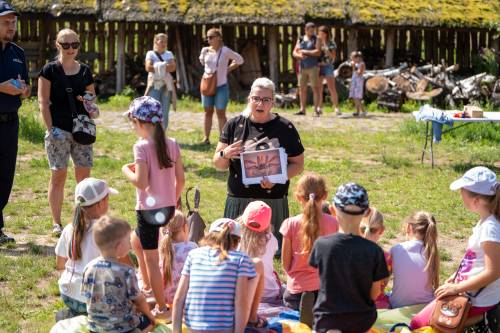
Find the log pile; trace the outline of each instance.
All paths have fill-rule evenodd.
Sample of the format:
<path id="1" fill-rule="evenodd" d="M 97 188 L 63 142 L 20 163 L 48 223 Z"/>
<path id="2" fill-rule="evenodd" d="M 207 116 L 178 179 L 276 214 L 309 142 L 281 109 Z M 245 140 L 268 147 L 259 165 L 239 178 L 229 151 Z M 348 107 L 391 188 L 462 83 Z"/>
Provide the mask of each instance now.
<path id="1" fill-rule="evenodd" d="M 496 77 L 486 73 L 482 73 L 465 78 L 456 77 L 457 65 L 448 66 L 444 64 L 434 65 L 430 64 L 418 67 L 414 66 L 411 67 L 404 63 L 398 67 L 381 70 L 367 70 L 364 75 L 366 82 L 366 90 L 377 95 L 377 102 L 379 106 L 387 108 L 392 111 L 399 111 L 406 100 L 428 101 L 432 99 L 435 104 L 444 107 L 454 107 L 458 104 L 487 101 L 500 104 L 500 84 Z M 347 69 L 342 69 L 344 73 L 349 74 Z M 339 67 L 339 77 L 342 71 Z"/>

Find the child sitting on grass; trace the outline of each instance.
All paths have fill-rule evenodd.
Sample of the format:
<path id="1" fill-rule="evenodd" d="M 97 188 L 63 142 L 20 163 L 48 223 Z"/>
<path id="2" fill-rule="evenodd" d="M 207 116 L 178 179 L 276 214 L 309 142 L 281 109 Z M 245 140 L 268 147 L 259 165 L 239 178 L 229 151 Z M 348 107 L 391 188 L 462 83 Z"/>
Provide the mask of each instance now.
<path id="1" fill-rule="evenodd" d="M 421 211 L 413 214 L 405 220 L 404 227 L 407 241 L 392 247 L 390 251 L 392 258 L 394 267 L 393 288 L 389 300 L 392 308 L 397 308 L 417 304 L 422 304 L 431 302 L 434 298 L 434 291 L 439 287 L 439 253 L 437 243 L 437 230 L 436 221 L 433 215 L 427 212 Z"/>
<path id="2" fill-rule="evenodd" d="M 382 236 L 385 230 L 384 221 L 384 217 L 377 209 L 372 207 L 370 210 L 371 211 L 369 215 L 363 219 L 360 225 L 360 231 L 362 236 L 367 239 L 372 241 L 377 244 Z M 389 309 L 389 300 L 388 296 L 384 292 L 386 287 L 389 281 L 389 277 L 381 283 L 381 291 L 378 297 L 375 301 L 377 309 Z M 392 261 L 390 253 L 384 250 L 384 254 L 385 260 L 388 268 L 389 276 L 392 272 Z"/>
<path id="3" fill-rule="evenodd" d="M 173 333 L 181 333 L 183 318 L 190 332 L 243 333 L 249 317 L 250 309 L 258 282 L 256 271 L 250 258 L 242 252 L 236 250 L 239 244 L 241 235 L 241 225 L 232 219 L 222 218 L 213 222 L 210 227 L 209 233 L 202 242 L 203 246 L 191 251 L 188 255 L 174 300 L 172 321 L 173 321 Z M 263 270 L 261 263 L 259 270 Z"/>
<path id="4" fill-rule="evenodd" d="M 242 224 L 242 233 L 240 245 L 240 250 L 248 255 L 255 264 L 262 262 L 264 270 L 262 275 L 259 275 L 259 281 L 257 289 L 258 294 L 255 298 L 260 300 L 260 302 L 276 305 L 278 306 L 282 304 L 281 291 L 281 286 L 276 277 L 274 271 L 274 256 L 278 248 L 278 241 L 271 231 L 271 220 L 272 212 L 271 207 L 262 201 L 253 201 L 248 204 L 240 218 L 236 219 Z M 249 323 L 259 328 L 265 326 L 265 321 L 258 317 L 257 313 L 259 302 L 253 302 L 251 309 Z"/>
<path id="5" fill-rule="evenodd" d="M 75 194 L 75 208 L 73 222 L 65 226 L 55 248 L 56 258 L 56 268 L 63 271 L 58 282 L 61 297 L 68 309 L 59 311 L 56 317 L 56 321 L 63 319 L 73 317 L 82 314 L 87 314 L 86 308 L 85 299 L 80 293 L 84 268 L 92 260 L 99 256 L 99 250 L 94 240 L 92 232 L 95 221 L 106 214 L 108 210 L 109 193 L 115 194 L 119 192 L 109 187 L 106 182 L 102 180 L 94 178 L 86 178 L 76 185 Z"/>
<path id="6" fill-rule="evenodd" d="M 165 299 L 168 304 L 172 304 L 179 281 L 181 277 L 181 273 L 188 254 L 191 250 L 198 247 L 196 243 L 188 241 L 189 232 L 189 228 L 186 217 L 180 210 L 176 210 L 169 224 L 163 227 L 163 235 L 159 245 L 160 257 L 160 264 L 163 276 L 163 282 L 165 290 Z"/>
<path id="7" fill-rule="evenodd" d="M 367 332 L 376 321 L 377 313 L 374 301 L 380 293 L 382 281 L 389 276 L 386 265 L 383 251 L 377 244 L 360 236 L 360 225 L 362 218 L 370 213 L 367 191 L 362 186 L 352 183 L 340 186 L 333 200 L 334 207 L 340 228 L 338 233 L 318 238 L 314 244 L 309 261 L 311 266 L 319 269 L 320 281 L 320 287 L 317 300 L 314 307 L 314 332 L 324 333 L 330 330 L 339 330 L 343 333 L 356 333 Z"/>
<path id="8" fill-rule="evenodd" d="M 149 331 L 154 320 L 144 296 L 139 289 L 135 272 L 133 267 L 118 262 L 118 258 L 126 255 L 131 248 L 130 239 L 131 227 L 127 222 L 120 219 L 104 216 L 97 221 L 94 226 L 93 235 L 100 252 L 101 256 L 90 262 L 85 269 L 83 277 L 82 293 L 86 299 L 88 316 L 88 325 L 89 331 L 95 333 L 110 332 L 132 332 L 137 329 Z M 140 311 L 141 315 L 135 311 Z"/>

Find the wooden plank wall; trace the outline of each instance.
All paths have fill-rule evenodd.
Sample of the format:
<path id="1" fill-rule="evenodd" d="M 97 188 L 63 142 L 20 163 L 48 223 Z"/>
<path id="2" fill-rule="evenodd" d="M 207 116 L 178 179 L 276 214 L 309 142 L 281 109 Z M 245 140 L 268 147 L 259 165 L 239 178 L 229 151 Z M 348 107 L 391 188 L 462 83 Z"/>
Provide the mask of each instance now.
<path id="1" fill-rule="evenodd" d="M 20 17 L 17 40 L 31 52 L 29 66 L 32 73 L 37 72 L 47 60 L 54 59 L 55 53 L 54 43 L 58 30 L 69 26 L 79 33 L 82 45 L 82 59 L 92 65 L 97 75 L 114 69 L 117 62 L 118 22 L 98 22 L 92 17 L 79 16 L 54 18 L 45 16 L 26 14 Z M 466 70 L 471 68 L 473 56 L 483 47 L 492 47 L 494 34 L 487 30 L 401 28 L 396 30 L 395 41 L 396 46 L 395 59 L 402 55 L 411 55 L 425 62 L 439 63 L 443 58 L 448 64 L 457 63 Z M 182 52 L 187 71 L 187 79 L 192 91 L 197 89 L 196 85 L 201 69 L 198 59 L 201 48 L 206 45 L 206 30 L 213 25 L 174 26 L 168 31 L 170 48 L 176 53 Z M 279 90 L 286 91 L 296 85 L 295 62 L 291 54 L 298 37 L 304 33 L 302 26 L 278 26 L 278 56 Z M 258 46 L 263 74 L 269 75 L 268 55 L 266 34 L 267 26 L 243 25 L 223 26 L 225 44 L 239 52 L 250 39 Z M 126 23 L 125 42 L 125 55 L 143 60 L 146 52 L 152 48 L 154 34 L 167 31 L 167 25 L 163 23 Z M 382 28 L 374 28 L 360 27 L 358 31 L 358 49 L 374 53 L 377 49 L 384 55 L 384 32 Z M 337 46 L 337 61 L 348 60 L 347 47 L 348 32 L 352 27 L 335 25 L 331 30 L 331 35 Z M 176 35 L 173 29 L 179 29 L 180 47 L 176 47 Z"/>

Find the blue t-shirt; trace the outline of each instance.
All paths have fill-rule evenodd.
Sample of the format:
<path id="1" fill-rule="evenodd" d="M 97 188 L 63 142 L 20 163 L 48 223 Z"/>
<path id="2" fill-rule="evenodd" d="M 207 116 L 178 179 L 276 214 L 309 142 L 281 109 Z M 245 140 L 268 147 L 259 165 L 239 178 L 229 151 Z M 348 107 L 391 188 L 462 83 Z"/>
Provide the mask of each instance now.
<path id="1" fill-rule="evenodd" d="M 301 37 L 299 41 L 300 49 L 303 50 L 311 50 L 311 51 L 316 49 L 316 45 L 317 39 L 316 35 L 313 35 L 310 39 L 306 40 L 304 38 L 305 36 Z M 319 57 L 313 56 L 308 56 L 301 60 L 300 61 L 300 68 L 306 69 L 308 68 L 312 68 L 318 65 L 318 63 Z"/>
<path id="2" fill-rule="evenodd" d="M 238 277 L 245 277 L 252 278 L 256 276 L 253 263 L 247 255 L 238 251 L 228 251 L 228 257 L 222 261 L 219 258 L 220 251 L 206 246 L 190 251 L 183 268 L 182 275 L 189 276 L 189 287 L 185 304 L 185 322 L 188 328 L 196 330 L 231 330 L 234 326 L 234 319 L 235 297 L 236 285 Z"/>
<path id="3" fill-rule="evenodd" d="M 6 45 L 4 50 L 0 45 L 0 82 L 4 82 L 11 79 L 18 79 L 18 74 L 29 85 L 29 80 L 26 61 L 24 51 L 22 48 L 13 43 L 9 42 Z M 14 96 L 0 92 L 0 114 L 5 113 L 13 113 L 17 111 L 21 105 L 21 99 L 20 95 Z"/>

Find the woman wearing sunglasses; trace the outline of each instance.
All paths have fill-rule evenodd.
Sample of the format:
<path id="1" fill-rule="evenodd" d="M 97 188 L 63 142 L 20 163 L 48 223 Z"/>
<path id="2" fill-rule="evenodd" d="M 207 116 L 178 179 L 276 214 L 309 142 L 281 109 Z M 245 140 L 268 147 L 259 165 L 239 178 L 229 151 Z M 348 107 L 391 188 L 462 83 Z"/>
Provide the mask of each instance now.
<path id="1" fill-rule="evenodd" d="M 72 29 L 62 29 L 57 35 L 55 44 L 58 52 L 56 60 L 46 64 L 39 73 L 38 84 L 38 100 L 44 123 L 47 129 L 45 137 L 45 146 L 51 171 L 48 193 L 48 197 L 53 220 L 53 234 L 58 235 L 62 232 L 61 221 L 61 212 L 64 195 L 64 186 L 67 174 L 68 161 L 70 154 L 73 161 L 77 183 L 89 176 L 93 162 L 93 150 L 92 145 L 82 145 L 74 141 L 72 136 L 73 118 L 68 94 L 66 90 L 66 81 L 70 86 L 77 114 L 88 114 L 84 106 L 82 96 L 87 94 L 95 97 L 94 81 L 90 67 L 76 60 L 80 46 L 79 36 Z"/>
<path id="2" fill-rule="evenodd" d="M 230 169 L 227 184 L 227 196 L 224 217 L 235 218 L 241 215 L 248 204 L 255 200 L 262 200 L 271 207 L 272 211 L 271 223 L 280 248 L 282 236 L 279 232 L 282 221 L 289 217 L 288 196 L 289 180 L 302 172 L 304 165 L 304 151 L 299 134 L 294 126 L 290 121 L 271 111 L 274 105 L 275 86 L 273 82 L 267 78 L 258 78 L 253 82 L 245 111 L 240 115 L 228 121 L 223 130 L 213 158 L 215 167 L 222 170 Z M 258 151 L 271 148 L 283 148 L 287 155 L 287 175 L 288 181 L 284 184 L 273 184 L 265 176 L 259 185 L 244 185 L 242 181 L 242 172 L 240 158 L 240 153 L 244 151 Z"/>
<path id="3" fill-rule="evenodd" d="M 226 122 L 226 110 L 229 99 L 229 89 L 227 79 L 227 74 L 242 65 L 244 61 L 241 55 L 232 50 L 223 44 L 222 35 L 219 29 L 214 28 L 207 30 L 207 42 L 210 46 L 202 48 L 199 59 L 204 68 L 204 73 L 211 74 L 216 73 L 217 85 L 215 95 L 211 96 L 201 96 L 203 106 L 205 111 L 204 126 L 204 144 L 210 144 L 210 133 L 212 125 L 213 114 L 215 109 L 218 119 L 219 131 L 222 131 Z"/>

